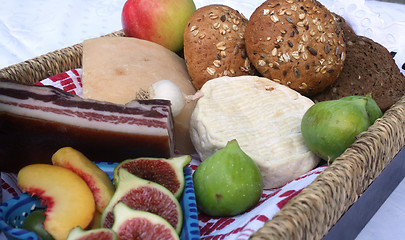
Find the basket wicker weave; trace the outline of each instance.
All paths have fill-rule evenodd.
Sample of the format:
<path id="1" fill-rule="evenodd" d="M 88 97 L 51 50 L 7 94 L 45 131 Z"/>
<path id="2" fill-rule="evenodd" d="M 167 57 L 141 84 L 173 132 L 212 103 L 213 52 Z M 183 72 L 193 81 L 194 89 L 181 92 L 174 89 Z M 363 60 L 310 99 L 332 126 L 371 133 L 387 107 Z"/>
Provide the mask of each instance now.
<path id="1" fill-rule="evenodd" d="M 81 67 L 82 63 L 82 44 L 81 43 L 52 52 L 34 58 L 5 68 L 0 70 L 0 78 L 12 79 L 20 82 L 29 83 L 33 83 L 42 80 L 46 78 L 69 70 Z M 106 37 L 125 36 L 124 32 L 122 30 L 104 36 L 102 37 Z"/>
<path id="2" fill-rule="evenodd" d="M 393 106 L 365 132 L 359 135 L 355 143 L 350 147 L 325 170 L 308 186 L 292 199 L 269 221 L 260 229 L 252 235 L 250 239 L 321 239 L 348 209 L 361 195 L 396 155 L 405 146 L 405 95 Z M 6 78 L 28 83 L 33 83 L 68 70 L 81 67 L 82 43 L 52 52 L 0 70 L 0 78 Z M 122 30 L 104 36 L 110 37 L 124 36 Z"/>

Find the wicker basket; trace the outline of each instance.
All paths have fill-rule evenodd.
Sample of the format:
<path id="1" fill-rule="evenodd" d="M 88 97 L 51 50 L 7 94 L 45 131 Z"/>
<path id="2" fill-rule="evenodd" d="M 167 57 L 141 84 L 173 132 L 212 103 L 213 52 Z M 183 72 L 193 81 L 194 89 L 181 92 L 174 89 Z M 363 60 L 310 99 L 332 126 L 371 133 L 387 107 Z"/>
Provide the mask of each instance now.
<path id="1" fill-rule="evenodd" d="M 308 186 L 292 199 L 269 221 L 260 229 L 252 235 L 250 239 L 321 239 L 348 209 L 361 195 L 395 156 L 405 146 L 405 96 L 393 106 L 365 132 L 359 135 L 355 143 L 350 147 L 325 170 Z M 34 83 L 50 76 L 76 68 L 81 68 L 82 44 L 76 45 L 52 52 L 0 70 L 0 78 L 7 78 L 27 83 Z M 106 35 L 107 37 L 124 36 L 122 30 Z"/>

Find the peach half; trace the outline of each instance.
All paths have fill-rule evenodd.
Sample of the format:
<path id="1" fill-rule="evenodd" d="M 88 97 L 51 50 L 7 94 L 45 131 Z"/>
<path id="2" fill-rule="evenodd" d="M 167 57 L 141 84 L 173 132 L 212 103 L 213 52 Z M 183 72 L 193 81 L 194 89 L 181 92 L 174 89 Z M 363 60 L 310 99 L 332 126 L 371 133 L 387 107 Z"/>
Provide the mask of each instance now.
<path id="1" fill-rule="evenodd" d="M 96 164 L 91 161 L 83 154 L 79 151 L 73 148 L 69 147 L 65 147 L 58 150 L 52 157 L 52 163 L 55 165 L 67 168 L 79 175 L 87 184 L 93 193 L 96 205 L 97 211 L 101 214 L 107 205 L 115 191 L 115 188 L 112 182 L 106 173 L 99 168 Z"/>
<path id="2" fill-rule="evenodd" d="M 65 240 L 71 230 L 77 226 L 81 226 L 83 228 L 87 228 L 91 223 L 96 210 L 93 195 L 90 189 L 84 180 L 75 173 L 65 168 L 48 164 L 31 164 L 21 169 L 17 175 L 17 179 L 19 187 L 30 194 L 37 196 L 42 199 L 42 204 L 47 205 L 47 209 L 45 213 L 46 217 L 43 223 L 45 230 L 54 237 L 55 240 Z"/>

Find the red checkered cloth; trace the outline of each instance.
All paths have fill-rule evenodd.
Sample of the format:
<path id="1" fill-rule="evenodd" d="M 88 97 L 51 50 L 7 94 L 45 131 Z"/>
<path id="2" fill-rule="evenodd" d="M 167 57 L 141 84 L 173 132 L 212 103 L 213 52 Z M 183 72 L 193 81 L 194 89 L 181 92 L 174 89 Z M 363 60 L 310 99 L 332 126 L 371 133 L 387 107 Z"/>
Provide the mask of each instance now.
<path id="1" fill-rule="evenodd" d="M 286 203 L 314 180 L 327 166 L 316 167 L 317 168 L 286 184 L 286 185 L 280 188 L 268 190 L 264 190 L 261 198 L 258 204 L 247 212 L 234 217 L 218 218 L 211 218 L 199 212 L 199 223 L 201 239 L 234 239 L 241 240 L 248 239 L 251 234 L 263 227 L 264 223 L 273 217 Z M 82 96 L 81 69 L 74 69 L 43 80 L 36 85 L 51 85 L 77 95 Z M 21 191 L 17 186 L 16 176 L 13 174 L 1 173 L 1 186 L 2 184 L 1 198 L 3 202 L 21 193 Z M 192 161 L 189 165 L 194 171 L 200 163 L 197 155 L 193 154 Z"/>
<path id="2" fill-rule="evenodd" d="M 74 69 L 51 77 L 50 77 L 34 84 L 39 85 L 51 85 L 60 89 L 64 90 L 64 91 L 72 93 L 82 97 L 82 86 L 81 79 L 82 69 Z"/>
<path id="3" fill-rule="evenodd" d="M 284 186 L 280 188 L 267 190 L 263 190 L 261 198 L 256 206 L 245 213 L 232 217 L 214 218 L 207 216 L 202 213 L 198 215 L 201 239 L 207 240 L 220 239 L 245 240 L 249 239 L 250 235 L 257 231 L 264 226 L 264 223 L 272 218 L 288 201 L 299 193 L 304 188 L 310 184 L 327 166 L 327 165 L 318 167 L 294 180 L 288 183 Z M 190 165 L 195 170 L 199 163 L 198 158 L 194 156 Z"/>

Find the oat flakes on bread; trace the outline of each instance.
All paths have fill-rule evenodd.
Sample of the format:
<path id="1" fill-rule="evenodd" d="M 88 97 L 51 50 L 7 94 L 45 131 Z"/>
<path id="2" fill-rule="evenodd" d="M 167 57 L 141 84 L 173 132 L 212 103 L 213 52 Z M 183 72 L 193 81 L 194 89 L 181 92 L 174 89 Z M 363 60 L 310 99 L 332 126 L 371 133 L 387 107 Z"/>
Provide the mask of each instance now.
<path id="1" fill-rule="evenodd" d="M 241 14 L 237 11 L 225 5 L 214 4 L 198 8 L 190 18 L 185 30 L 184 37 L 184 56 L 189 74 L 196 89 L 200 89 L 205 82 L 211 79 L 223 76 L 236 76 L 252 74 L 254 70 L 246 54 L 244 34 L 248 20 Z"/>
<path id="2" fill-rule="evenodd" d="M 310 96 L 322 91 L 336 80 L 344 64 L 346 48 L 342 33 L 332 13 L 316 0 L 268 0 L 258 7 L 253 13 L 249 20 L 245 34 L 247 54 L 254 66 L 263 76 L 287 86 L 305 95 Z"/>
<path id="3" fill-rule="evenodd" d="M 347 96 L 356 95 L 363 96 L 367 94 L 371 94 L 371 96 L 376 102 L 382 111 L 386 111 L 405 94 L 405 78 L 396 64 L 392 56 L 386 48 L 371 39 L 361 36 L 347 38 L 347 56 L 345 64 L 339 78 L 329 87 L 322 92 L 312 97 L 313 101 L 322 101 L 336 99 Z"/>

